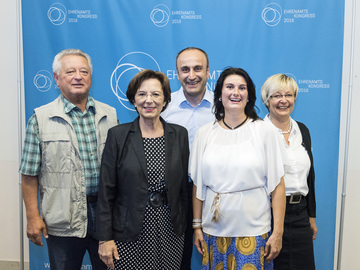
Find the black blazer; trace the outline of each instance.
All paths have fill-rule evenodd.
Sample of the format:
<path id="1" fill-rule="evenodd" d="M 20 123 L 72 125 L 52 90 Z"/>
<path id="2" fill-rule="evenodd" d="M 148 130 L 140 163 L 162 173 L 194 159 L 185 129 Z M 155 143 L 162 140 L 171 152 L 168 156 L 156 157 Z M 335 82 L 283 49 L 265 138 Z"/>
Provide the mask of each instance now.
<path id="1" fill-rule="evenodd" d="M 309 173 L 307 180 L 307 184 L 309 189 L 309 191 L 306 197 L 307 205 L 307 209 L 309 217 L 316 217 L 316 210 L 315 189 L 315 175 L 313 162 L 313 158 L 311 148 L 311 139 L 310 134 L 308 129 L 303 123 L 299 122 L 297 122 L 298 125 L 300 129 L 302 136 L 302 144 L 305 148 L 309 156 L 311 163 L 311 165 Z"/>
<path id="2" fill-rule="evenodd" d="M 100 240 L 116 240 L 124 242 L 137 240 L 141 232 L 148 198 L 148 176 L 142 138 L 138 117 L 134 122 L 120 125 L 109 129 L 101 163 L 99 188 L 96 217 L 96 237 Z M 161 118 L 164 129 L 165 141 L 165 180 L 167 197 L 170 208 L 172 225 L 176 234 L 179 236 L 184 233 L 186 225 L 186 214 L 188 202 L 187 186 L 188 180 L 188 167 L 189 147 L 187 130 L 181 126 L 167 123 Z"/>

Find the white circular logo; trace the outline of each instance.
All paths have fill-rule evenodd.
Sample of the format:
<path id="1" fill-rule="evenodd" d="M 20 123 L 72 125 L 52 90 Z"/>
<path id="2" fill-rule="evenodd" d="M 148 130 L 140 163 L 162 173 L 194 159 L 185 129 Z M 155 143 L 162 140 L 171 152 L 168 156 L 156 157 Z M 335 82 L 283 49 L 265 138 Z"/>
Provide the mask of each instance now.
<path id="1" fill-rule="evenodd" d="M 51 5 L 47 13 L 47 15 L 52 24 L 56 25 L 60 25 L 65 22 L 67 11 L 64 5 L 63 5 L 59 3 L 55 3 Z"/>
<path id="2" fill-rule="evenodd" d="M 278 4 L 274 3 L 271 3 L 267 5 L 262 12 L 262 18 L 265 23 L 269 26 L 275 26 L 280 22 L 282 14 L 282 10 L 280 6 Z"/>
<path id="3" fill-rule="evenodd" d="M 150 55 L 146 53 L 142 52 L 132 52 L 123 56 L 118 62 L 116 67 L 112 73 L 110 81 L 111 88 L 113 92 L 118 99 L 121 104 L 127 109 L 131 111 L 135 111 L 134 107 L 128 100 L 126 96 L 127 87 L 131 79 L 140 71 L 144 69 L 149 69 L 157 71 L 160 71 L 160 68 L 156 60 Z"/>
<path id="4" fill-rule="evenodd" d="M 40 70 L 35 76 L 33 80 L 33 82 L 36 88 L 41 92 L 46 92 L 51 88 L 53 80 L 53 76 L 52 75 L 49 71 L 45 70 Z"/>
<path id="5" fill-rule="evenodd" d="M 170 16 L 170 12 L 169 8 L 166 5 L 160 4 L 156 6 L 155 6 L 152 11 L 150 15 L 150 18 L 154 24 L 158 27 L 164 27 L 169 21 Z"/>

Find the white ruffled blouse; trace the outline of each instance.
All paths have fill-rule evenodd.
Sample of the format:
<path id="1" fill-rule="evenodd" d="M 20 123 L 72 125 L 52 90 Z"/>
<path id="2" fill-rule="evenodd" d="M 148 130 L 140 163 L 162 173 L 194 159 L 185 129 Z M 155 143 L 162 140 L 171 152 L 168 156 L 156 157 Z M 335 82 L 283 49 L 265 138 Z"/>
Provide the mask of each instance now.
<path id="1" fill-rule="evenodd" d="M 276 132 L 269 124 L 261 120 L 256 121 L 250 121 L 238 129 L 232 130 L 223 129 L 218 123 L 209 123 L 200 128 L 196 134 L 191 151 L 189 163 L 189 174 L 197 188 L 196 197 L 203 202 L 202 217 L 203 232 L 215 236 L 231 237 L 256 236 L 271 231 L 271 213 L 270 194 L 275 189 L 284 173 L 282 160 Z M 213 212 L 212 206 L 215 195 L 219 195 L 219 205 L 220 219 L 216 222 L 212 222 Z"/>

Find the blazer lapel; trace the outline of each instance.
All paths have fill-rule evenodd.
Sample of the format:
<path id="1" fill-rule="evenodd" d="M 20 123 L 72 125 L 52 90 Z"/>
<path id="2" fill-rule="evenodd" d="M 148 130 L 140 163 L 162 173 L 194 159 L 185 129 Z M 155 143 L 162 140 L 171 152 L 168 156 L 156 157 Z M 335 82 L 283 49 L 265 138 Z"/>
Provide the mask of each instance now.
<path id="1" fill-rule="evenodd" d="M 168 125 L 167 125 L 163 119 L 161 119 L 162 123 L 163 123 L 165 138 L 165 182 L 167 182 L 171 179 L 168 179 L 170 168 L 171 170 L 172 161 L 172 157 L 175 139 L 175 134 L 173 129 Z"/>
<path id="2" fill-rule="evenodd" d="M 129 137 L 131 144 L 138 159 L 146 180 L 148 181 L 148 176 L 146 162 L 142 137 L 141 135 L 141 131 L 139 127 L 139 116 L 133 123 L 130 129 Z"/>

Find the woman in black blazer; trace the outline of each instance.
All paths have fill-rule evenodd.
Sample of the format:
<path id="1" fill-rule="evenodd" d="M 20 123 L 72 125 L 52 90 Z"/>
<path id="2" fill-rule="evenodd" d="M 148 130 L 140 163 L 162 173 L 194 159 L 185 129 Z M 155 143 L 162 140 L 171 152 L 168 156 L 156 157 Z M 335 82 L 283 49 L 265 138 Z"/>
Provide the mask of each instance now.
<path id="1" fill-rule="evenodd" d="M 157 71 L 143 70 L 136 75 L 129 84 L 127 91 L 127 98 L 135 107 L 139 115 L 134 122 L 120 125 L 109 130 L 102 158 L 97 209 L 97 220 L 96 225 L 99 242 L 99 256 L 110 269 L 179 269 L 183 250 L 186 212 L 187 208 L 188 154 L 189 156 L 187 129 L 177 125 L 166 123 L 159 115 L 165 109 L 171 98 L 171 92 L 169 82 L 165 74 Z"/>
<path id="2" fill-rule="evenodd" d="M 287 200 L 284 227 L 283 242 L 283 246 L 279 255 L 274 261 L 274 269 L 310 270 L 315 268 L 313 248 L 313 241 L 316 237 L 317 232 L 317 228 L 315 220 L 316 214 L 315 187 L 314 183 L 315 179 L 310 134 L 308 128 L 303 124 L 292 119 L 290 115 L 294 108 L 298 92 L 298 86 L 294 79 L 284 74 L 277 74 L 268 78 L 262 87 L 261 92 L 262 100 L 270 112 L 263 120 L 270 122 L 277 131 L 281 144 L 284 146 L 285 184 Z"/>

